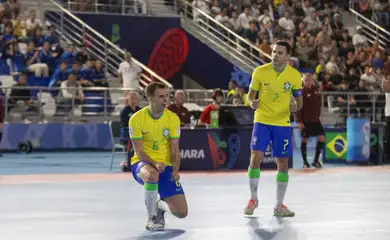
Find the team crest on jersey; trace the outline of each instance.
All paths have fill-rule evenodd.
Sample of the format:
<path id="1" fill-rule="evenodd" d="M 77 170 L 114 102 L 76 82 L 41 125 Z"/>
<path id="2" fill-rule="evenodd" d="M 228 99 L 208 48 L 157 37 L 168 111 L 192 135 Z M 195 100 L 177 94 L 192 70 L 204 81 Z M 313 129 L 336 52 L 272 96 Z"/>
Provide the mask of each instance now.
<path id="1" fill-rule="evenodd" d="M 168 137 L 169 133 L 169 130 L 168 129 L 164 129 L 163 131 L 163 135 L 164 137 Z"/>
<path id="2" fill-rule="evenodd" d="M 291 87 L 291 83 L 290 82 L 286 82 L 285 84 L 284 82 L 284 91 L 289 91 Z"/>

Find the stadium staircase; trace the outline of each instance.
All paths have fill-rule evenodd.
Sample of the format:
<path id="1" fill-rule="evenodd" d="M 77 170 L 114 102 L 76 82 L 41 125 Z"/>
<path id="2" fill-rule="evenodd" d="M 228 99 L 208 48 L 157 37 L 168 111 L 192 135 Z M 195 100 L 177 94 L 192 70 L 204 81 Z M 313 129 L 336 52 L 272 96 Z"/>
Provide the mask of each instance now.
<path id="1" fill-rule="evenodd" d="M 76 46 L 86 45 L 91 56 L 103 62 L 110 89 L 109 93 L 104 97 L 90 96 L 94 105 L 104 105 L 104 99 L 108 95 L 110 97 L 107 103 L 115 107 L 110 114 L 105 113 L 105 115 L 118 115 L 120 110 L 123 106 L 123 89 L 120 89 L 120 82 L 117 74 L 117 70 L 120 63 L 124 60 L 123 56 L 125 51 L 112 43 L 112 42 L 100 34 L 70 12 L 64 8 L 57 2 L 53 0 L 45 0 L 35 1 L 23 0 L 22 2 L 25 16 L 28 16 L 29 11 L 34 10 L 37 12 L 37 16 L 40 16 L 42 23 L 54 25 L 58 34 L 61 38 L 61 46 L 72 44 Z M 140 80 L 140 90 L 143 90 L 146 85 L 153 80 L 161 82 L 171 89 L 174 87 L 171 84 L 159 76 L 137 60 L 133 58 L 133 62 L 143 69 Z M 48 87 L 48 81 L 41 81 L 41 87 Z M 13 85 L 8 80 L 7 85 Z M 87 95 L 86 102 L 88 97 Z"/>
<path id="2" fill-rule="evenodd" d="M 388 45 L 389 47 L 390 45 L 390 32 L 373 21 L 367 17 L 358 12 L 359 11 L 355 8 L 356 4 L 352 1 L 351 0 L 349 11 L 354 18 L 355 20 L 355 26 L 356 24 L 362 27 L 362 30 L 364 34 L 367 38 L 368 40 L 371 44 L 378 40 L 379 44 L 379 45 L 381 49 L 386 49 Z"/>

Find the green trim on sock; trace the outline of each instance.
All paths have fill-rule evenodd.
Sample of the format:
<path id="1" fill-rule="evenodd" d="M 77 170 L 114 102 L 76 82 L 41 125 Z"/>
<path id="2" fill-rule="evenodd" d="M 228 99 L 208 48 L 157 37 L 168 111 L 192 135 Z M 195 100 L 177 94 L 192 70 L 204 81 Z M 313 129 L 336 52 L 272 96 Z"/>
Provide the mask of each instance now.
<path id="1" fill-rule="evenodd" d="M 144 183 L 144 189 L 148 191 L 157 191 L 158 187 L 158 184 L 156 183 L 146 183 L 148 182 Z"/>
<path id="2" fill-rule="evenodd" d="M 260 178 L 260 168 L 255 168 L 253 169 L 249 167 L 248 170 L 248 177 L 251 178 Z"/>
<path id="3" fill-rule="evenodd" d="M 289 180 L 289 176 L 288 172 L 279 172 L 278 170 L 276 177 L 276 181 L 279 182 L 288 182 Z"/>

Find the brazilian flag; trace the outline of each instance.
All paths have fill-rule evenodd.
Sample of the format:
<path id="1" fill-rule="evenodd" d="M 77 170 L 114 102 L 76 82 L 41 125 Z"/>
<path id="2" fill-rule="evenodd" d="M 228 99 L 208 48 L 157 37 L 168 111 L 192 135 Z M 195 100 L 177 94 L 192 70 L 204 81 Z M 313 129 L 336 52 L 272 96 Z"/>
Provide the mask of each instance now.
<path id="1" fill-rule="evenodd" d="M 326 132 L 325 135 L 326 142 L 325 143 L 325 159 L 328 160 L 346 160 L 347 146 L 347 141 L 346 132 Z"/>

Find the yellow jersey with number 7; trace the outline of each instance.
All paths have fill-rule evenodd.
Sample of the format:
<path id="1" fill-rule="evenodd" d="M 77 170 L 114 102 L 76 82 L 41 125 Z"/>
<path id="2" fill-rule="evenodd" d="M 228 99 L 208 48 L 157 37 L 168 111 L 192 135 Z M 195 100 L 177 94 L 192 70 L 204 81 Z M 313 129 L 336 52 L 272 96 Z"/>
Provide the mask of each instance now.
<path id="1" fill-rule="evenodd" d="M 166 108 L 158 119 L 154 119 L 151 114 L 148 107 L 145 107 L 134 114 L 133 114 L 129 120 L 129 135 L 131 140 L 141 140 L 143 145 L 144 152 L 153 160 L 157 162 L 163 162 L 167 166 L 172 166 L 170 159 L 170 139 L 176 139 L 180 138 L 180 119 L 176 114 Z M 142 160 L 135 154 L 131 161 L 131 165 Z"/>
<path id="2" fill-rule="evenodd" d="M 258 92 L 259 106 L 255 113 L 254 122 L 266 124 L 274 126 L 291 126 L 290 119 L 290 107 L 291 94 L 295 97 L 302 96 L 302 79 L 299 71 L 289 65 L 286 65 L 285 69 L 279 74 L 275 72 L 272 63 L 270 63 L 257 67 L 252 74 L 252 80 L 249 88 Z"/>

